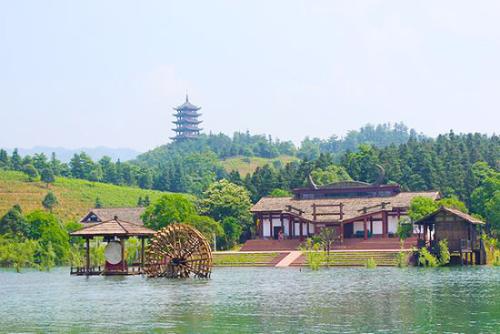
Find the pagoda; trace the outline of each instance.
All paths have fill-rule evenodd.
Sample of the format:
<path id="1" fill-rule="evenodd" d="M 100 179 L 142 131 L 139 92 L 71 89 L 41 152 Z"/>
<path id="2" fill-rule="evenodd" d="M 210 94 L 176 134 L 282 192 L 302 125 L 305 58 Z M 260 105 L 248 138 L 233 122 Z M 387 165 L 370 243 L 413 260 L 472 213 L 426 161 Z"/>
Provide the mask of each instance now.
<path id="1" fill-rule="evenodd" d="M 175 137 L 170 138 L 173 140 L 178 141 L 189 139 L 193 139 L 198 137 L 202 129 L 197 126 L 202 122 L 198 118 L 202 114 L 197 112 L 201 108 L 190 103 L 187 94 L 185 103 L 175 108 L 176 112 L 174 115 L 176 118 L 176 120 L 172 122 L 176 125 L 176 129 L 171 129 L 176 133 Z"/>

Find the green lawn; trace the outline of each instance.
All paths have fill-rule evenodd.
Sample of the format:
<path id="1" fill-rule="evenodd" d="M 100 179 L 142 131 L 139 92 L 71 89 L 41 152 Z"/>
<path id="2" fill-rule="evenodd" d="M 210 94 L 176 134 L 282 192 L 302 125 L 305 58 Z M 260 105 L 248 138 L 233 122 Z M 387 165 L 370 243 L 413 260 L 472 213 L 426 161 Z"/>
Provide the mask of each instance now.
<path id="1" fill-rule="evenodd" d="M 269 264 L 273 259 L 280 254 L 276 252 L 271 253 L 231 253 L 227 254 L 221 253 L 217 253 L 213 254 L 214 265 L 217 266 L 264 266 Z"/>
<path id="2" fill-rule="evenodd" d="M 28 182 L 26 175 L 20 172 L 8 171 L 4 171 L 0 170 L 0 215 L 2 215 L 11 207 L 15 204 L 20 204 L 24 212 L 28 212 L 33 210 L 42 208 L 41 202 L 48 190 L 52 191 L 56 196 L 60 204 L 55 208 L 54 213 L 66 220 L 79 218 L 87 212 L 90 208 L 94 207 L 96 197 L 99 197 L 104 207 L 135 207 L 139 197 L 149 195 L 150 200 L 154 200 L 161 196 L 162 192 L 131 187 L 113 185 L 76 179 L 72 179 L 60 177 L 56 178 L 56 182 L 47 188 L 46 184 L 39 182 Z"/>
<path id="3" fill-rule="evenodd" d="M 277 161 L 283 165 L 289 162 L 299 160 L 295 157 L 282 155 L 276 158 L 271 159 L 258 157 L 247 157 L 239 156 L 226 159 L 221 161 L 222 164 L 225 170 L 228 172 L 235 170 L 237 170 L 240 174 L 243 177 L 250 173 L 253 173 L 257 167 L 262 167 L 267 164 L 273 165 L 274 162 Z"/>

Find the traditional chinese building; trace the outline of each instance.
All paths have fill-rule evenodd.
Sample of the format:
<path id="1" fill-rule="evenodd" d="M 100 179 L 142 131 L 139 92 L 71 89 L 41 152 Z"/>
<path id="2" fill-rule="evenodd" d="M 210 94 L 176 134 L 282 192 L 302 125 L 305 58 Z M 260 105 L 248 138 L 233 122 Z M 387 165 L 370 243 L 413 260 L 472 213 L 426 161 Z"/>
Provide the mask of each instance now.
<path id="1" fill-rule="evenodd" d="M 198 118 L 202 114 L 198 112 L 201 108 L 190 103 L 187 94 L 185 103 L 175 108 L 176 112 L 174 115 L 176 118 L 176 120 L 172 122 L 176 125 L 176 128 L 171 130 L 175 131 L 176 135 L 170 139 L 177 141 L 197 138 L 202 130 L 198 125 L 202 122 Z"/>
<path id="2" fill-rule="evenodd" d="M 264 197 L 257 202 L 251 210 L 258 220 L 257 236 L 261 239 L 303 239 L 320 233 L 323 228 L 334 228 L 341 243 L 349 239 L 365 240 L 375 238 L 383 239 L 393 237 L 396 233 L 399 220 L 407 215 L 407 211 L 413 198 L 421 196 L 437 200 L 440 196 L 438 191 L 416 192 L 403 192 L 399 184 L 371 184 L 357 181 L 339 182 L 323 186 L 316 186 L 310 178 L 309 187 L 294 189 L 292 197 L 277 198 L 273 197 Z"/>

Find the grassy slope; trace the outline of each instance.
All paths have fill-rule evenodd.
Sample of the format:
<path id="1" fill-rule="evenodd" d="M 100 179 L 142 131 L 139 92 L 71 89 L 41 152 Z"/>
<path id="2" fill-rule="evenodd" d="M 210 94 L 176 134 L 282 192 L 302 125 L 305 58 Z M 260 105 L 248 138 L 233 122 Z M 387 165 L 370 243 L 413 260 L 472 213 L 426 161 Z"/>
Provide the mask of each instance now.
<path id="1" fill-rule="evenodd" d="M 273 161 L 280 161 L 284 165 L 289 162 L 299 160 L 295 157 L 289 156 L 280 156 L 276 158 L 272 159 L 257 157 L 249 157 L 237 156 L 220 161 L 225 170 L 228 172 L 235 170 L 239 171 L 240 175 L 243 177 L 247 175 L 248 173 L 252 173 L 257 167 L 261 167 L 267 164 L 273 165 Z"/>
<path id="2" fill-rule="evenodd" d="M 96 197 L 99 197 L 104 207 L 123 207 L 136 206 L 139 196 L 149 195 L 151 200 L 158 198 L 162 192 L 129 187 L 106 184 L 75 179 L 61 178 L 57 178 L 55 183 L 51 185 L 47 189 L 46 185 L 40 182 L 28 182 L 25 174 L 18 172 L 0 170 L 0 215 L 2 215 L 11 207 L 15 204 L 20 204 L 25 213 L 33 210 L 42 208 L 41 202 L 48 190 L 51 190 L 56 196 L 60 204 L 55 208 L 54 213 L 65 219 L 74 219 L 79 218 L 94 206 Z"/>

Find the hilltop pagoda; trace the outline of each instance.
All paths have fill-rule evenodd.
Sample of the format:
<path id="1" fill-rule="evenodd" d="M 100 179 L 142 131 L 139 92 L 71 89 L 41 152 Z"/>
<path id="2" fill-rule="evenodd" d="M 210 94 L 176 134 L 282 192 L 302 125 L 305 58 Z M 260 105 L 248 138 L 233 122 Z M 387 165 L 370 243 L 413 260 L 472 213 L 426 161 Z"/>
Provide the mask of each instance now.
<path id="1" fill-rule="evenodd" d="M 194 139 L 198 137 L 202 129 L 197 126 L 202 122 L 197 118 L 202 115 L 198 112 L 201 108 L 190 103 L 187 94 L 185 103 L 175 108 L 176 112 L 174 115 L 176 118 L 176 120 L 172 122 L 176 125 L 176 129 L 172 129 L 177 134 L 173 137 L 171 137 L 172 140 L 179 141 L 189 139 Z"/>

